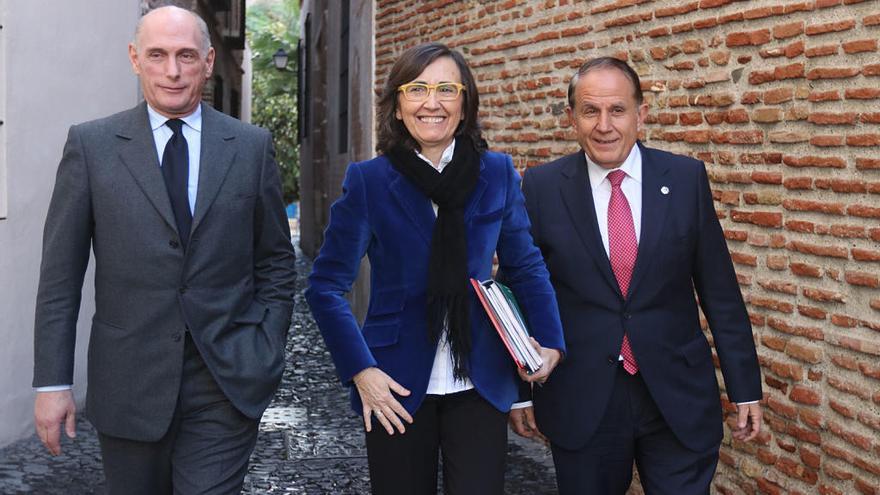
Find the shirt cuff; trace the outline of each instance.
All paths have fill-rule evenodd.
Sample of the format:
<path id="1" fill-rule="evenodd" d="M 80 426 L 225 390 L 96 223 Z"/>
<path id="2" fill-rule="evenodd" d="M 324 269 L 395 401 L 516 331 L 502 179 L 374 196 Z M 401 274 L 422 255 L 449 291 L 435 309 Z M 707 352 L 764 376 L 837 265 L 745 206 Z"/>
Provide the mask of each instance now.
<path id="1" fill-rule="evenodd" d="M 35 387 L 34 390 L 39 393 L 42 392 L 52 392 L 63 391 L 72 389 L 72 385 L 54 385 L 56 386 L 51 386 Z"/>
<path id="2" fill-rule="evenodd" d="M 511 410 L 520 409 L 534 406 L 531 400 L 528 401 L 518 402 L 512 404 L 511 406 Z"/>
<path id="3" fill-rule="evenodd" d="M 753 400 L 755 401 L 741 402 L 736 403 L 736 405 L 747 405 L 756 403 L 760 402 L 757 400 Z"/>

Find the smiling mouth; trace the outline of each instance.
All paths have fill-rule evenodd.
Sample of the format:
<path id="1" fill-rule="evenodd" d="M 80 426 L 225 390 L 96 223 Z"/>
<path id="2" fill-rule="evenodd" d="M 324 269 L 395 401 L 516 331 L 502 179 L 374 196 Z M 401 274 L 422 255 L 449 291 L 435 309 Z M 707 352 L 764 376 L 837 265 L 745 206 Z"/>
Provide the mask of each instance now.
<path id="1" fill-rule="evenodd" d="M 609 139 L 611 140 L 605 140 L 594 138 L 593 137 L 593 141 L 601 145 L 613 144 L 619 141 L 619 138 Z"/>
<path id="2" fill-rule="evenodd" d="M 443 122 L 446 118 L 447 117 L 439 116 L 424 116 L 420 117 L 417 117 L 420 122 L 428 123 L 430 124 L 434 124 Z"/>

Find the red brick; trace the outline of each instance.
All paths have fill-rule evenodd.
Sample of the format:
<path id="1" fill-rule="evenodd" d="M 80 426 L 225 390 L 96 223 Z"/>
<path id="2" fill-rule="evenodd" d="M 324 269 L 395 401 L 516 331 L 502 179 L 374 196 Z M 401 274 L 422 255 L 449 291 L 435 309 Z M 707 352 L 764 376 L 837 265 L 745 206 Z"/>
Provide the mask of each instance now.
<path id="1" fill-rule="evenodd" d="M 848 271 L 845 272 L 845 278 L 846 282 L 852 285 L 868 287 L 876 289 L 876 288 L 880 287 L 880 276 L 871 273 L 860 271 Z"/>
<path id="2" fill-rule="evenodd" d="M 859 193 L 859 194 L 867 192 L 867 185 L 864 181 L 858 180 L 834 179 L 817 179 L 815 183 L 816 189 L 830 189 L 835 192 L 844 193 Z"/>
<path id="3" fill-rule="evenodd" d="M 846 215 L 846 205 L 842 203 L 827 203 L 809 200 L 787 199 L 782 201 L 782 206 L 786 209 L 792 211 L 809 211 L 837 215 Z"/>
<path id="4" fill-rule="evenodd" d="M 864 39 L 860 40 L 855 40 L 841 43 L 845 53 L 850 54 L 865 52 L 876 52 L 878 49 L 878 43 L 877 39 Z"/>
<path id="5" fill-rule="evenodd" d="M 830 168 L 846 168 L 846 163 L 842 158 L 836 157 L 827 157 L 813 156 L 797 157 L 786 155 L 783 158 L 783 163 L 792 167 L 807 167 Z"/>
<path id="6" fill-rule="evenodd" d="M 806 74 L 806 78 L 810 80 L 823 79 L 833 79 L 854 77 L 860 73 L 860 69 L 855 67 L 843 68 L 829 68 L 816 68 L 811 70 Z"/>
<path id="7" fill-rule="evenodd" d="M 823 125 L 855 125 L 858 115 L 858 114 L 854 112 L 839 113 L 821 112 L 811 112 L 808 117 L 808 121 L 814 124 Z"/>
<path id="8" fill-rule="evenodd" d="M 794 385 L 789 395 L 789 397 L 792 401 L 808 405 L 817 405 L 821 404 L 822 396 L 820 392 L 800 385 Z"/>
<path id="9" fill-rule="evenodd" d="M 871 147 L 880 145 L 880 134 L 862 134 L 858 135 L 848 135 L 846 139 L 847 145 L 857 147 Z"/>
<path id="10" fill-rule="evenodd" d="M 673 16 L 684 14 L 697 10 L 699 7 L 699 2 L 692 2 L 672 7 L 655 9 L 654 16 L 658 18 Z"/>
<path id="11" fill-rule="evenodd" d="M 844 137 L 839 135 L 815 135 L 810 138 L 810 142 L 813 146 L 822 147 L 835 147 L 844 145 Z"/>
<path id="12" fill-rule="evenodd" d="M 771 123 L 783 121 L 783 111 L 779 108 L 760 108 L 752 111 L 752 121 L 760 123 Z"/>
<path id="13" fill-rule="evenodd" d="M 855 20 L 849 19 L 850 20 L 830 22 L 821 24 L 815 24 L 807 26 L 805 30 L 805 35 L 812 36 L 833 32 L 838 32 L 852 29 L 855 25 Z"/>
<path id="14" fill-rule="evenodd" d="M 728 34 L 726 38 L 726 46 L 730 47 L 747 46 L 751 45 L 756 46 L 764 44 L 770 41 L 772 37 L 769 29 L 762 29 L 758 30 L 745 32 L 736 32 Z"/>
<path id="15" fill-rule="evenodd" d="M 867 27 L 872 26 L 880 25 L 880 14 L 873 14 L 867 16 L 863 18 L 863 25 Z"/>
<path id="16" fill-rule="evenodd" d="M 838 44 L 828 44 L 824 45 L 813 46 L 805 49 L 804 55 L 809 58 L 813 58 L 834 55 L 838 53 Z"/>
<path id="17" fill-rule="evenodd" d="M 780 457 L 774 467 L 791 478 L 796 478 L 810 485 L 815 485 L 818 481 L 818 473 L 815 471 L 806 467 L 797 461 L 784 457 Z"/>
<path id="18" fill-rule="evenodd" d="M 860 217 L 867 218 L 880 218 L 880 208 L 876 207 L 872 207 L 860 205 L 850 205 L 847 209 L 847 214 Z"/>
<path id="19" fill-rule="evenodd" d="M 812 189 L 813 179 L 809 177 L 791 177 L 783 180 L 783 184 L 786 189 L 795 190 L 807 190 Z"/>
<path id="20" fill-rule="evenodd" d="M 819 308 L 803 305 L 798 305 L 798 312 L 802 315 L 813 319 L 824 320 L 827 313 Z"/>
<path id="21" fill-rule="evenodd" d="M 857 261 L 880 262 L 880 251 L 857 248 L 851 248 L 852 258 Z"/>
<path id="22" fill-rule="evenodd" d="M 790 341 L 784 350 L 786 354 L 796 359 L 813 364 L 821 363 L 823 354 L 822 349 L 814 346 L 800 344 L 794 341 Z"/>
<path id="23" fill-rule="evenodd" d="M 875 88 L 863 87 L 861 88 L 846 88 L 844 94 L 845 98 L 850 99 L 875 99 L 880 98 L 880 88 Z"/>
<path id="24" fill-rule="evenodd" d="M 841 225 L 837 224 L 831 226 L 830 232 L 832 236 L 843 238 L 866 238 L 867 236 L 864 226 L 852 225 Z"/>
<path id="25" fill-rule="evenodd" d="M 779 24 L 773 27 L 772 32 L 774 38 L 779 39 L 783 39 L 801 35 L 804 31 L 804 21 L 797 21 L 784 24 Z"/>
<path id="26" fill-rule="evenodd" d="M 820 302 L 828 302 L 845 303 L 846 299 L 844 295 L 833 291 L 826 290 L 815 288 L 802 288 L 802 294 L 808 298 Z"/>

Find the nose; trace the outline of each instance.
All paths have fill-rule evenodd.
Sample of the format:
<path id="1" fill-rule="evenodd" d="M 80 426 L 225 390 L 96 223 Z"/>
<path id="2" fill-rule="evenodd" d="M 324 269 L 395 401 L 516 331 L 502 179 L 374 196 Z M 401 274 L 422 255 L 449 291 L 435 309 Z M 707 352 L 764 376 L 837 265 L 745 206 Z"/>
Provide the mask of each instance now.
<path id="1" fill-rule="evenodd" d="M 601 111 L 596 124 L 596 129 L 601 132 L 608 132 L 612 130 L 610 114 L 606 111 Z"/>
<path id="2" fill-rule="evenodd" d="M 175 79 L 179 78 L 180 74 L 180 67 L 176 57 L 168 57 L 165 64 L 165 73 L 167 77 L 171 79 Z"/>
<path id="3" fill-rule="evenodd" d="M 425 108 L 437 108 L 440 106 L 438 98 L 437 100 L 436 90 L 430 90 L 427 98 L 423 104 Z"/>

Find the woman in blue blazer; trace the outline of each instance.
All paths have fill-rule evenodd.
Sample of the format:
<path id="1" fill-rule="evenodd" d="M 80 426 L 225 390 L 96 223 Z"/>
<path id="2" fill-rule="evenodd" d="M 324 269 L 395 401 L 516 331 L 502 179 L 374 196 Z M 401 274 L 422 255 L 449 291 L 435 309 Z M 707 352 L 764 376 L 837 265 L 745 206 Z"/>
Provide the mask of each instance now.
<path id="1" fill-rule="evenodd" d="M 517 369 L 482 310 L 467 279 L 490 279 L 494 252 L 522 308 L 545 364 L 532 376 L 519 372 L 523 381 L 545 381 L 565 350 L 555 295 L 539 250 L 533 245 L 517 174 L 508 155 L 487 151 L 478 123 L 478 95 L 475 81 L 462 55 L 440 44 L 425 44 L 406 50 L 392 68 L 378 105 L 378 157 L 348 166 L 341 197 L 333 204 L 324 243 L 314 264 L 306 297 L 343 383 L 352 387 L 352 408 L 364 417 L 372 493 L 436 493 L 438 453 L 442 452 L 446 493 L 502 494 L 507 443 L 507 414 L 518 395 Z M 370 304 L 364 325 L 359 327 L 346 299 L 365 253 L 371 264 Z"/>

